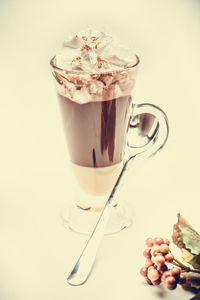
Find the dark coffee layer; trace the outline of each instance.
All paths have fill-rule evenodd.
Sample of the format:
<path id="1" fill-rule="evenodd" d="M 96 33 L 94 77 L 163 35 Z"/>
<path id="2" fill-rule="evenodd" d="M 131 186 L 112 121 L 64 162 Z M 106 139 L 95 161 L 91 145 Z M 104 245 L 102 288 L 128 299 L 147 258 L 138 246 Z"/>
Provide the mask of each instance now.
<path id="1" fill-rule="evenodd" d="M 98 102 L 91 102 L 84 104 L 78 104 L 63 96 L 58 95 L 63 119 L 65 135 L 66 137 L 68 148 L 72 162 L 81 166 L 90 167 L 104 167 L 113 165 L 119 163 L 123 158 L 126 139 L 126 133 L 128 129 L 130 119 L 131 97 L 127 96 L 122 97 L 108 101 Z"/>

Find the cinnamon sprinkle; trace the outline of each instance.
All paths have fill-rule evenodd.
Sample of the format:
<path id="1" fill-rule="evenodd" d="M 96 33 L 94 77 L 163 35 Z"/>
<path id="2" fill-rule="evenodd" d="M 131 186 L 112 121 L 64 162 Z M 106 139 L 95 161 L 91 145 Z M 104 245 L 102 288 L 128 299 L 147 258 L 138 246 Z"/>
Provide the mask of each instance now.
<path id="1" fill-rule="evenodd" d="M 81 48 L 82 53 L 85 49 L 87 51 L 91 50 L 91 47 L 86 44 Z"/>
<path id="2" fill-rule="evenodd" d="M 97 59 L 98 64 L 97 62 L 98 68 L 101 68 L 103 65 L 104 63 L 106 66 L 107 62 L 107 61 L 98 56 Z"/>
<path id="3" fill-rule="evenodd" d="M 92 36 L 91 38 L 93 43 L 94 42 L 98 39 L 96 36 Z"/>
<path id="4" fill-rule="evenodd" d="M 97 42 L 95 46 L 95 49 L 98 49 L 98 44 L 99 46 L 100 42 Z"/>

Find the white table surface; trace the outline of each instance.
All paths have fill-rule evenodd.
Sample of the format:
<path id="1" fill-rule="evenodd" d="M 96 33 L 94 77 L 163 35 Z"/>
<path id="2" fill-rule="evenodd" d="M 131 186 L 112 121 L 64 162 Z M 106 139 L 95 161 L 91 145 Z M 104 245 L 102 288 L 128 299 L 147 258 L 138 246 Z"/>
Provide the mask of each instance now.
<path id="1" fill-rule="evenodd" d="M 200 92 L 199 76 L 200 62 L 199 56 L 200 50 L 200 2 L 192 0 L 146 1 L 105 1 L 97 2 L 86 0 L 81 2 L 60 0 L 54 1 L 0 1 L 0 51 L 1 55 L 0 88 L 0 250 L 0 300 L 71 300 L 146 299 L 150 300 L 163 299 L 184 300 L 192 297 L 192 293 L 183 291 L 181 287 L 169 292 L 165 287 L 151 287 L 146 285 L 138 270 L 144 265 L 143 251 L 145 238 L 149 236 L 171 237 L 172 226 L 176 221 L 176 214 L 180 211 L 196 229 L 200 231 L 199 204 L 200 193 L 199 186 L 200 154 L 199 130 Z M 63 227 L 59 214 L 60 207 L 73 193 L 66 150 L 59 112 L 48 61 L 59 48 L 62 40 L 70 30 L 80 30 L 89 24 L 109 30 L 131 44 L 142 60 L 136 88 L 136 102 L 151 102 L 163 108 L 169 117 L 170 125 L 170 137 L 164 150 L 140 169 L 137 174 L 130 174 L 123 196 L 132 198 L 135 214 L 134 225 L 129 229 L 117 235 L 103 238 L 93 271 L 87 283 L 79 287 L 69 286 L 66 282 L 66 275 L 84 245 L 86 237 L 69 231 Z"/>

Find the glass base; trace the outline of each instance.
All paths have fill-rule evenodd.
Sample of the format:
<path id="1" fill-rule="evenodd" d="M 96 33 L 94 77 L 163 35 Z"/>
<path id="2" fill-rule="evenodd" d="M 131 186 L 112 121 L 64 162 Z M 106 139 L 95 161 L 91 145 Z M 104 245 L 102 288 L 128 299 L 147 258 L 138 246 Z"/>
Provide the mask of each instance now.
<path id="1" fill-rule="evenodd" d="M 90 235 L 93 231 L 96 224 L 102 212 L 102 207 L 95 210 L 91 210 L 88 208 L 84 208 L 84 209 L 77 205 L 73 204 L 65 204 L 61 210 L 60 216 L 63 222 L 63 226 L 77 233 Z M 132 208 L 126 204 L 126 206 L 121 206 L 123 205 L 119 204 L 113 207 L 105 232 L 106 235 L 117 233 L 131 226 L 133 221 L 133 215 Z"/>

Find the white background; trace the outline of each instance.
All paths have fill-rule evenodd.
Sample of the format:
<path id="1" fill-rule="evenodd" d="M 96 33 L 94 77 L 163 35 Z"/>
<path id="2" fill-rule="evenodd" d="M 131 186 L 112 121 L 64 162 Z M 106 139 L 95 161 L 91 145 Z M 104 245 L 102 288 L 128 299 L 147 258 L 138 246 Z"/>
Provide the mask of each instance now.
<path id="1" fill-rule="evenodd" d="M 137 299 L 189 299 L 192 294 L 181 289 L 171 292 L 162 287 L 148 287 L 139 274 L 139 269 L 144 263 L 143 255 L 144 241 L 147 236 L 162 236 L 170 238 L 172 231 L 172 226 L 176 221 L 176 214 L 180 211 L 196 229 L 200 231 L 199 204 L 200 195 L 199 184 L 200 154 L 199 129 L 200 94 L 199 90 L 200 70 L 200 1 L 190 0 L 149 1 L 145 0 L 119 1 L 70 1 L 62 0 L 52 1 L 44 0 L 28 1 L 0 0 L 0 54 L 1 59 L 0 78 L 0 243 L 0 300 L 33 300 L 124 299 L 128 300 Z M 100 247 L 94 269 L 90 278 L 86 284 L 80 287 L 71 287 L 66 282 L 66 275 L 84 245 L 86 238 L 68 231 L 63 227 L 59 214 L 60 208 L 73 192 L 72 177 L 69 171 L 68 160 L 58 107 L 49 65 L 50 58 L 54 55 L 69 32 L 84 29 L 88 24 L 115 34 L 123 41 L 134 48 L 141 60 L 140 70 L 136 87 L 136 102 L 151 102 L 163 108 L 169 117 L 170 127 L 170 136 L 165 149 L 154 158 L 127 181 L 124 197 L 132 198 L 135 211 L 134 226 L 118 235 L 104 238 Z"/>

